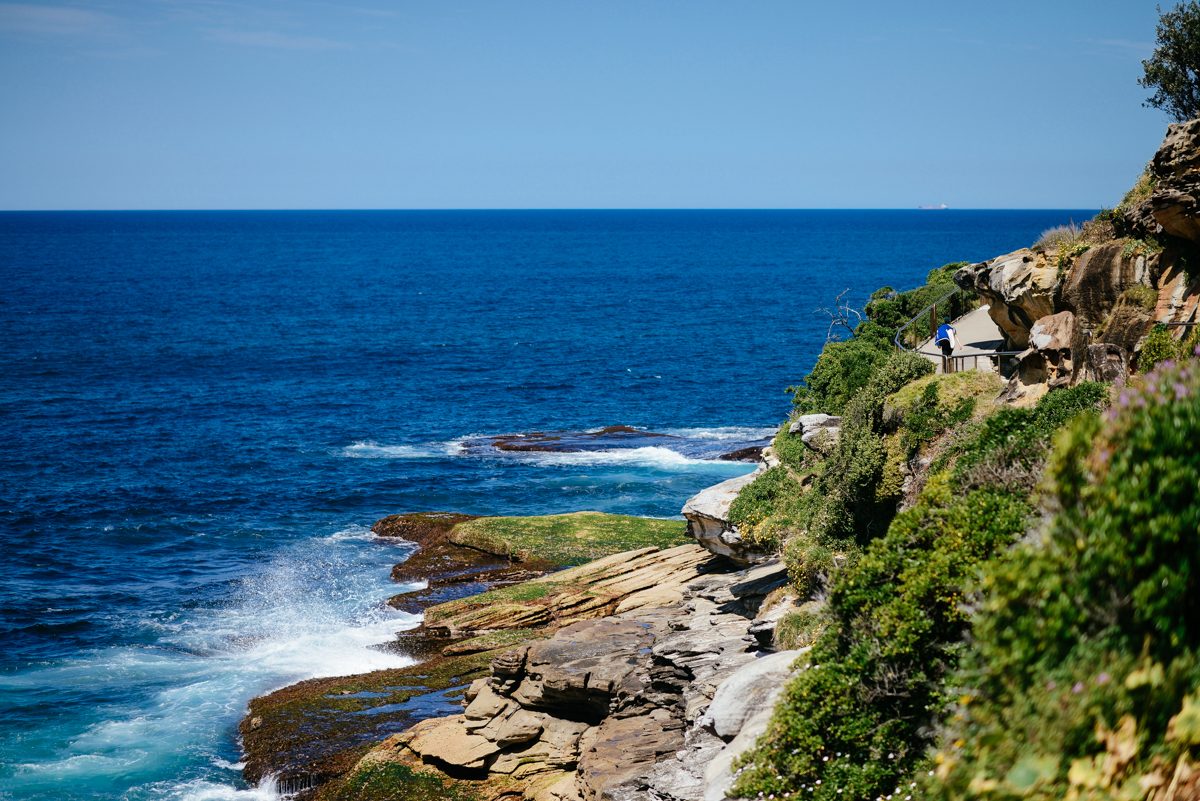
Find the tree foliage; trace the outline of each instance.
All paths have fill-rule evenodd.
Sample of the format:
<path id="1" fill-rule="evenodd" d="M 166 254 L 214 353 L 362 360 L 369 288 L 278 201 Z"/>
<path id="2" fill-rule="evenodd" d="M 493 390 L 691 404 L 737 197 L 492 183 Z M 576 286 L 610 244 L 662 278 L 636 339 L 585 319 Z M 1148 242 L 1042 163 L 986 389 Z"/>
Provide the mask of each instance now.
<path id="1" fill-rule="evenodd" d="M 1143 61 L 1144 75 L 1138 82 L 1142 87 L 1155 91 L 1143 105 L 1163 109 L 1174 120 L 1180 122 L 1200 116 L 1200 3 L 1192 0 L 1186 4 L 1179 4 L 1173 10 L 1160 14 L 1157 32 L 1156 48 L 1150 59 Z"/>

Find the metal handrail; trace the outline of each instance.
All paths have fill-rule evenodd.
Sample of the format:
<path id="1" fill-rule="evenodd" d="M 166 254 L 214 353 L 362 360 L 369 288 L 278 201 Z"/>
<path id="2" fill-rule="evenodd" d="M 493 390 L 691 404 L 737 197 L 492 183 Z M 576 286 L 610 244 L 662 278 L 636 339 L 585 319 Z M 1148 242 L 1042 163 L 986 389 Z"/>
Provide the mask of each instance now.
<path id="1" fill-rule="evenodd" d="M 910 326 L 919 320 L 931 309 L 957 292 L 961 291 L 961 287 L 956 288 L 920 311 L 907 323 L 898 330 L 894 338 L 895 345 L 903 351 L 909 351 L 900 343 L 900 335 Z"/>

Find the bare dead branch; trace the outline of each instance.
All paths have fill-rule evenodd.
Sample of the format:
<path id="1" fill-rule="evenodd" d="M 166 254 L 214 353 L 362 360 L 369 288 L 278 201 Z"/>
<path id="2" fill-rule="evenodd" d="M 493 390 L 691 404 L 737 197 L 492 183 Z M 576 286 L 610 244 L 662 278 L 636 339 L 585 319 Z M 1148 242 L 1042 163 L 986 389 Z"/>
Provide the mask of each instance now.
<path id="1" fill-rule="evenodd" d="M 852 339 L 857 324 L 862 322 L 862 314 L 842 299 L 852 290 L 848 288 L 835 297 L 835 302 L 832 309 L 825 306 L 818 307 L 817 311 L 825 313 L 830 319 L 826 342 L 838 341 L 841 337 L 834 332 L 839 327 L 847 329 Z M 851 315 L 857 319 L 852 325 Z"/>

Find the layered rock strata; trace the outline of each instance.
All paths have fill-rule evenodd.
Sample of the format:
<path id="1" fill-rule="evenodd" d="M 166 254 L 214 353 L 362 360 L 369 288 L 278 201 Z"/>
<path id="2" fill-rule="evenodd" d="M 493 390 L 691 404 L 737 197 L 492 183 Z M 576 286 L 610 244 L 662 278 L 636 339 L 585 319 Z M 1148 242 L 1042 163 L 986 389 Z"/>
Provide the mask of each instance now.
<path id="1" fill-rule="evenodd" d="M 687 533 L 710 552 L 724 556 L 739 565 L 750 565 L 760 563 L 770 558 L 771 554 L 759 550 L 744 541 L 736 525 L 728 520 L 729 507 L 743 488 L 753 482 L 766 469 L 766 464 L 761 464 L 759 468 L 747 475 L 728 480 L 705 489 L 688 500 L 681 511 L 688 522 Z M 764 453 L 764 459 L 770 458 Z"/>
<path id="2" fill-rule="evenodd" d="M 578 621 L 560 628 L 550 639 L 509 650 L 492 660 L 490 677 L 472 682 L 461 714 L 428 720 L 389 738 L 363 759 L 363 768 L 393 761 L 419 771 L 433 771 L 500 792 L 548 801 L 652 801 L 721 798 L 731 779 L 728 765 L 764 729 L 777 695 L 800 652 L 767 653 L 747 629 L 767 594 L 786 583 L 786 571 L 776 561 L 748 570 L 694 574 L 673 604 L 639 606 L 602 619 Z"/>

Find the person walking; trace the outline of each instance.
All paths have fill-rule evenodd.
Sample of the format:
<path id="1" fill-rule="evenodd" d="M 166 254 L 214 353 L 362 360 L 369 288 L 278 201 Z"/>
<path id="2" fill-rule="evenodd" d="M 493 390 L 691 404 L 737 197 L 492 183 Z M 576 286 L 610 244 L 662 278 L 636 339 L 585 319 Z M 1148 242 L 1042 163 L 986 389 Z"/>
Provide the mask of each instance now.
<path id="1" fill-rule="evenodd" d="M 937 330 L 934 343 L 940 347 L 943 355 L 942 364 L 942 373 L 950 373 L 950 357 L 954 350 L 962 347 L 955 329 L 950 323 L 950 318 L 947 316 Z"/>

